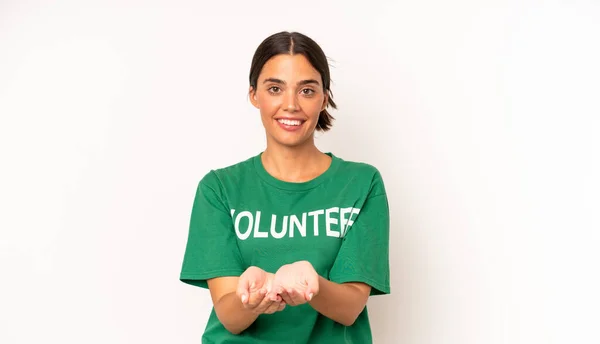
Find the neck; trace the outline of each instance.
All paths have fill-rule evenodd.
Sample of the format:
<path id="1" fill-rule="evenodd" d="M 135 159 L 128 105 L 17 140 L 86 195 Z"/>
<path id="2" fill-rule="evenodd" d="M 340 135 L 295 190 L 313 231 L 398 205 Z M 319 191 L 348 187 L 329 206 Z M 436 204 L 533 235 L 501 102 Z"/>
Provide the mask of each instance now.
<path id="1" fill-rule="evenodd" d="M 261 160 L 266 171 L 277 179 L 290 182 L 304 182 L 314 178 L 326 171 L 331 162 L 331 158 L 320 151 L 314 144 L 314 141 L 309 144 L 295 147 L 289 147 L 281 145 L 268 145 L 262 155 Z"/>

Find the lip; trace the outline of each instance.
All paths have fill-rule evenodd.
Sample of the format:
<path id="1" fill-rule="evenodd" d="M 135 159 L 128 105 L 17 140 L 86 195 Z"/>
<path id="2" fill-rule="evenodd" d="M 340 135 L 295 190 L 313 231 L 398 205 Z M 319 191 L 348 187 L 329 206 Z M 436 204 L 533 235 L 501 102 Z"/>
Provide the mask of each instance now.
<path id="1" fill-rule="evenodd" d="M 282 116 L 277 116 L 279 117 L 274 117 L 275 120 L 285 119 L 290 120 L 298 120 L 304 122 L 306 121 L 306 119 L 301 117 Z"/>
<path id="2" fill-rule="evenodd" d="M 278 118 L 274 118 L 274 119 L 281 129 L 291 132 L 297 131 L 301 129 L 305 123 L 306 121 L 305 119 L 294 117 L 276 117 Z M 301 122 L 301 124 L 297 126 L 291 125 L 287 125 L 280 122 L 279 123 L 279 119 L 297 120 Z"/>

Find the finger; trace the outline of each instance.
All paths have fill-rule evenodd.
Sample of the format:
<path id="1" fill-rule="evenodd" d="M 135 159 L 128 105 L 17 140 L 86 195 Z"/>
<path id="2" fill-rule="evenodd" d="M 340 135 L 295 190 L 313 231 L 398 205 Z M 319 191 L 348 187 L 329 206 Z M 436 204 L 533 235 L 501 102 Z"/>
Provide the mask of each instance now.
<path id="1" fill-rule="evenodd" d="M 295 306 L 296 305 L 293 301 L 290 296 L 287 292 L 288 291 L 283 291 L 280 295 L 283 301 L 291 306 Z"/>
<path id="2" fill-rule="evenodd" d="M 280 294 L 274 291 L 271 291 L 270 293 L 269 291 L 265 297 L 272 301 L 279 302 L 283 301 L 282 300 L 282 298 Z"/>
<path id="3" fill-rule="evenodd" d="M 254 312 L 258 314 L 262 314 L 266 312 L 273 303 L 277 303 L 266 298 L 265 298 L 254 308 Z"/>
<path id="4" fill-rule="evenodd" d="M 280 284 L 278 279 L 275 275 L 272 279 L 268 279 L 265 284 L 267 287 L 268 292 L 267 295 L 268 298 L 273 301 L 281 301 L 281 297 L 279 295 L 282 291 L 283 289 Z"/>
<path id="5" fill-rule="evenodd" d="M 264 314 L 271 314 L 276 312 L 279 310 L 281 303 L 279 302 L 272 302 L 267 308 L 264 312 Z"/>
<path id="6" fill-rule="evenodd" d="M 304 297 L 307 301 L 311 301 L 315 294 L 319 293 L 319 276 L 316 274 L 307 278 L 306 281 L 308 286 L 307 286 Z"/>
<path id="7" fill-rule="evenodd" d="M 265 296 L 267 294 L 266 289 L 262 288 L 257 291 L 250 292 L 248 304 L 251 307 L 257 307 L 262 302 L 266 299 Z"/>
<path id="8" fill-rule="evenodd" d="M 309 288 L 307 288 L 303 296 L 306 301 L 311 301 L 314 296 L 314 292 Z"/>
<path id="9" fill-rule="evenodd" d="M 292 300 L 292 304 L 297 305 L 299 305 L 305 303 L 306 301 L 304 297 L 304 293 L 302 292 L 296 291 L 295 289 L 291 289 L 287 291 L 289 295 L 291 300 Z"/>
<path id="10" fill-rule="evenodd" d="M 277 311 L 281 311 L 285 309 L 286 305 L 286 303 L 284 302 L 280 302 L 279 305 L 279 307 Z"/>
<path id="11" fill-rule="evenodd" d="M 241 299 L 242 304 L 247 304 L 249 299 L 249 280 L 244 276 L 242 276 L 239 281 L 238 283 L 238 287 L 236 291 L 237 296 Z"/>
<path id="12" fill-rule="evenodd" d="M 267 289 L 266 287 L 267 292 L 265 297 L 272 301 L 277 301 L 278 303 L 281 299 L 279 295 L 279 288 L 274 288 L 270 285 L 267 285 Z"/>
<path id="13" fill-rule="evenodd" d="M 283 291 L 283 289 L 277 277 L 275 277 L 269 284 L 269 289 L 270 293 L 269 293 L 273 300 L 275 299 L 274 296 L 275 296 L 282 293 Z"/>

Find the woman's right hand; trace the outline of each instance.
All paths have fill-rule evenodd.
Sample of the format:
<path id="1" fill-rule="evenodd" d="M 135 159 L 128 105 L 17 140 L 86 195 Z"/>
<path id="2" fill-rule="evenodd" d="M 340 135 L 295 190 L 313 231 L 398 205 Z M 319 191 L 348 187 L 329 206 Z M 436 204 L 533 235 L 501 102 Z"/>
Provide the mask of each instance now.
<path id="1" fill-rule="evenodd" d="M 284 309 L 286 304 L 278 294 L 275 298 L 265 297 L 271 290 L 272 283 L 275 275 L 267 272 L 257 267 L 250 267 L 239 277 L 238 287 L 236 293 L 239 298 L 246 309 L 250 310 L 256 314 L 271 314 Z"/>

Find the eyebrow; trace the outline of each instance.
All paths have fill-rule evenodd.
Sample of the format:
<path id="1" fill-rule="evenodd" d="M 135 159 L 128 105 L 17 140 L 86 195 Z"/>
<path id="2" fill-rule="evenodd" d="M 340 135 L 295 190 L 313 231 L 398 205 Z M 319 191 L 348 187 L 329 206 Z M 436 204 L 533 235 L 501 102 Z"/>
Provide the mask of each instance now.
<path id="1" fill-rule="evenodd" d="M 298 87 L 299 86 L 310 84 L 314 84 L 319 85 L 321 84 L 316 80 L 314 79 L 308 79 L 306 80 L 302 80 L 297 83 Z M 286 82 L 280 79 L 274 78 L 268 78 L 263 81 L 263 84 L 270 82 L 286 85 Z"/>

